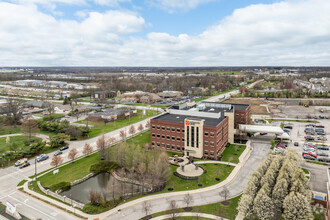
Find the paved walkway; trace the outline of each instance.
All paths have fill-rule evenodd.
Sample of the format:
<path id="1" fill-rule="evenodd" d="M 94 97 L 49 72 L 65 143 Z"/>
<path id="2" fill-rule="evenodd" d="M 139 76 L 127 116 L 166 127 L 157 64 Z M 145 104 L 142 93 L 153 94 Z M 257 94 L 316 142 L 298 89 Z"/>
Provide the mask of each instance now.
<path id="1" fill-rule="evenodd" d="M 37 135 L 32 135 L 40 138 L 44 141 L 49 141 L 49 136 L 42 134 L 35 134 Z M 8 137 L 17 136 L 22 136 L 26 135 L 21 133 L 17 133 L 15 134 L 1 135 L 0 138 L 6 137 L 10 136 Z"/>
<path id="2" fill-rule="evenodd" d="M 218 219 L 224 220 L 228 220 L 228 219 L 220 217 L 215 215 L 202 213 L 190 212 L 186 212 L 182 213 L 176 213 L 175 215 L 176 217 L 189 216 L 203 218 L 213 219 L 220 220 Z M 172 217 L 169 213 L 168 215 L 159 216 L 154 218 L 151 219 L 153 220 L 157 220 L 170 219 Z"/>

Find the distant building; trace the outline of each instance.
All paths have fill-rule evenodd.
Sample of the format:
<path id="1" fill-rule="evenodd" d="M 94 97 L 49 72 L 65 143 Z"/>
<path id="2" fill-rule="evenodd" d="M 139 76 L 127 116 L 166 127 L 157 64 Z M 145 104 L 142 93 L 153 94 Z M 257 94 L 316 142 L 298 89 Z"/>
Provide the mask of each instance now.
<path id="1" fill-rule="evenodd" d="M 97 91 L 93 92 L 93 98 L 96 99 L 105 99 L 114 97 L 116 93 L 113 91 Z"/>
<path id="2" fill-rule="evenodd" d="M 158 95 L 162 98 L 164 99 L 167 98 L 175 98 L 183 96 L 183 93 L 179 91 L 164 91 L 157 94 Z"/>

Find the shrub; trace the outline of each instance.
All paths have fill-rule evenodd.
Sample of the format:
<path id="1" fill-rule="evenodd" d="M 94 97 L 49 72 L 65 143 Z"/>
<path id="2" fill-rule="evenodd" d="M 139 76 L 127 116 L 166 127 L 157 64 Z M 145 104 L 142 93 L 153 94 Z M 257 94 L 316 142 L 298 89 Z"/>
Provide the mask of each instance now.
<path id="1" fill-rule="evenodd" d="M 69 190 L 71 188 L 71 184 L 68 182 L 59 182 L 61 183 L 54 184 L 49 187 L 50 190 L 54 192 L 60 189 L 60 190 L 65 191 Z"/>
<path id="2" fill-rule="evenodd" d="M 90 168 L 90 172 L 97 174 L 100 173 L 105 172 L 109 172 L 115 170 L 119 167 L 119 165 L 113 162 L 106 161 L 102 161 L 100 162 L 99 162 L 95 164 L 93 164 Z"/>

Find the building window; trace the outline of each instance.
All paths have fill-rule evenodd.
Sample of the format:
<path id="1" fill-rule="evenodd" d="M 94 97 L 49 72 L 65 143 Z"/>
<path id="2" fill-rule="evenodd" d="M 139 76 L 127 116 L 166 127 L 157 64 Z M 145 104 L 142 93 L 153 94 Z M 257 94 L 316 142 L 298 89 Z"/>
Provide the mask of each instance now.
<path id="1" fill-rule="evenodd" d="M 208 132 L 204 132 L 206 133 L 203 135 L 208 136 Z"/>
<path id="2" fill-rule="evenodd" d="M 179 146 L 177 146 L 177 150 L 180 151 L 181 149 L 181 147 Z"/>
<path id="3" fill-rule="evenodd" d="M 170 145 L 168 143 L 166 147 L 168 149 L 170 149 Z"/>
<path id="4" fill-rule="evenodd" d="M 175 128 L 172 127 L 172 132 L 175 132 Z"/>
<path id="5" fill-rule="evenodd" d="M 170 127 L 167 127 L 167 131 L 170 131 Z"/>
<path id="6" fill-rule="evenodd" d="M 182 138 L 183 143 L 184 142 L 184 138 Z"/>
<path id="7" fill-rule="evenodd" d="M 172 149 L 175 150 L 175 145 L 172 145 Z"/>
<path id="8" fill-rule="evenodd" d="M 177 132 L 180 132 L 180 128 L 177 128 Z"/>
<path id="9" fill-rule="evenodd" d="M 208 145 L 208 141 L 206 141 L 203 143 L 207 146 Z"/>
<path id="10" fill-rule="evenodd" d="M 165 127 L 163 126 L 162 125 L 162 130 L 165 131 Z"/>
<path id="11" fill-rule="evenodd" d="M 176 137 L 172 136 L 172 140 L 175 140 L 175 138 Z"/>
<path id="12" fill-rule="evenodd" d="M 160 128 L 160 126 L 157 126 L 158 131 Z"/>
<path id="13" fill-rule="evenodd" d="M 155 142 L 152 142 L 152 145 L 155 145 Z"/>
<path id="14" fill-rule="evenodd" d="M 214 142 L 210 142 L 210 146 L 214 147 Z"/>
<path id="15" fill-rule="evenodd" d="M 165 135 L 162 135 L 162 139 L 165 139 Z"/>
<path id="16" fill-rule="evenodd" d="M 179 137 L 177 137 L 177 141 L 181 141 L 181 138 Z"/>
<path id="17" fill-rule="evenodd" d="M 155 129 L 155 125 L 152 125 L 152 129 Z"/>
<path id="18" fill-rule="evenodd" d="M 199 148 L 199 127 L 196 127 L 196 147 Z"/>
<path id="19" fill-rule="evenodd" d="M 160 138 L 160 134 L 157 134 L 157 138 Z"/>
<path id="20" fill-rule="evenodd" d="M 210 134 L 210 137 L 214 137 L 214 133 L 212 131 Z"/>
<path id="21" fill-rule="evenodd" d="M 184 133 L 184 131 L 186 130 L 182 129 L 182 133 Z"/>
<path id="22" fill-rule="evenodd" d="M 158 141 L 157 144 L 158 148 L 160 145 L 160 143 Z"/>
<path id="23" fill-rule="evenodd" d="M 208 155 L 208 150 L 205 150 L 204 153 L 206 155 Z"/>
<path id="24" fill-rule="evenodd" d="M 194 136 L 195 132 L 195 127 L 191 127 L 191 147 L 194 147 L 195 146 L 194 142 L 195 142 Z"/>
<path id="25" fill-rule="evenodd" d="M 153 137 L 157 136 L 153 133 L 152 136 Z"/>
<path id="26" fill-rule="evenodd" d="M 170 140 L 170 136 L 167 136 L 167 140 Z"/>
<path id="27" fill-rule="evenodd" d="M 165 143 L 162 143 L 162 147 L 165 147 Z"/>
<path id="28" fill-rule="evenodd" d="M 182 151 L 186 150 L 184 149 L 186 148 L 182 147 Z"/>
<path id="29" fill-rule="evenodd" d="M 210 155 L 214 156 L 212 155 L 214 155 L 214 151 L 210 151 Z"/>
<path id="30" fill-rule="evenodd" d="M 189 126 L 187 126 L 187 146 L 190 146 L 189 141 Z"/>

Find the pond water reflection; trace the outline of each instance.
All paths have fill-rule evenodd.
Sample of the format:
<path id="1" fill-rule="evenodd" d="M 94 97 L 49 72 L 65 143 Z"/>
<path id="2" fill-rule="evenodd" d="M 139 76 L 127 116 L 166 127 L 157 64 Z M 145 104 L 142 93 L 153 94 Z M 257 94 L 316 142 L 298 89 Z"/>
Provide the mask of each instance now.
<path id="1" fill-rule="evenodd" d="M 77 201 L 83 203 L 87 203 L 89 202 L 88 198 L 91 190 L 96 192 L 100 192 L 106 200 L 111 200 L 114 198 L 118 198 L 123 195 L 131 194 L 132 192 L 135 193 L 142 191 L 142 187 L 134 184 L 126 183 L 116 180 L 113 176 L 108 173 L 101 173 L 79 184 L 74 186 L 69 190 L 61 193 L 61 195 L 64 195 Z"/>

